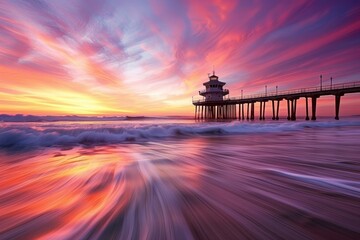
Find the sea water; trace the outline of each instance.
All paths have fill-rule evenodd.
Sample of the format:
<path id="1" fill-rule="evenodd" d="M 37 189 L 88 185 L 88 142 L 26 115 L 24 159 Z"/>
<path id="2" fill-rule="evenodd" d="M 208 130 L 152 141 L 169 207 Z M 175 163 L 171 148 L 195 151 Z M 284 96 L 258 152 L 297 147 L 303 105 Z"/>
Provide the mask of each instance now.
<path id="1" fill-rule="evenodd" d="M 266 121 L 198 122 L 187 119 L 139 119 L 131 121 L 0 123 L 0 239 L 321 239 L 360 239 L 360 118 L 345 118 L 339 121 L 324 119 L 317 121 Z"/>

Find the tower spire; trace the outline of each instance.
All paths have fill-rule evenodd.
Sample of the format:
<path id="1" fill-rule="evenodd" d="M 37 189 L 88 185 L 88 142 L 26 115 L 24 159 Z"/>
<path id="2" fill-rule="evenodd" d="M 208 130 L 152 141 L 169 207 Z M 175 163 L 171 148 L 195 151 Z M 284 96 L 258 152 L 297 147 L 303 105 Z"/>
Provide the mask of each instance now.
<path id="1" fill-rule="evenodd" d="M 215 74 L 215 70 L 214 69 L 215 69 L 213 64 L 213 74 L 214 76 Z"/>

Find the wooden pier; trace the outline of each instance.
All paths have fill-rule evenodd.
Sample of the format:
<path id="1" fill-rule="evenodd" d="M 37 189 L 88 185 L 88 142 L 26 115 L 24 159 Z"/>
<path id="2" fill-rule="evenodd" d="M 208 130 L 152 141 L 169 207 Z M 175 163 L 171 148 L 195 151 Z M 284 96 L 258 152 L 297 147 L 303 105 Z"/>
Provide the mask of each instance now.
<path id="1" fill-rule="evenodd" d="M 349 93 L 355 93 L 360 92 L 360 82 L 351 82 L 353 83 L 335 84 L 311 88 L 307 88 L 285 91 L 279 91 L 261 94 L 244 96 L 245 97 L 234 97 L 215 101 L 211 101 L 207 99 L 193 100 L 193 104 L 195 107 L 195 119 L 224 119 L 255 120 L 255 103 L 259 103 L 260 107 L 259 116 L 259 120 L 265 120 L 265 107 L 267 102 L 270 102 L 272 106 L 272 120 L 279 120 L 279 114 L 280 102 L 286 99 L 287 109 L 287 120 L 296 120 L 297 101 L 301 98 L 305 98 L 306 115 L 305 119 L 310 121 L 309 112 L 309 100 L 311 100 L 311 120 L 316 120 L 316 115 L 317 99 L 322 96 L 331 95 L 335 96 L 335 119 L 339 120 L 340 102 L 341 97 Z"/>

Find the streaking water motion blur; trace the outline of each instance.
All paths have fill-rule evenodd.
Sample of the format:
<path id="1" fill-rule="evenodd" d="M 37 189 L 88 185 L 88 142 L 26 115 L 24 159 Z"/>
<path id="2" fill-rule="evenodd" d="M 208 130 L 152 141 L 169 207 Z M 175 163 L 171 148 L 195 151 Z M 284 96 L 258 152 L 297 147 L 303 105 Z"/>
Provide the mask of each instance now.
<path id="1" fill-rule="evenodd" d="M 189 120 L 173 121 L 153 121 L 107 122 L 1 123 L 0 135 L 0 239 L 319 239 L 359 239 L 360 235 L 360 157 L 360 119 L 352 118 L 340 121 L 261 123 L 232 122 L 228 123 L 195 123 Z"/>

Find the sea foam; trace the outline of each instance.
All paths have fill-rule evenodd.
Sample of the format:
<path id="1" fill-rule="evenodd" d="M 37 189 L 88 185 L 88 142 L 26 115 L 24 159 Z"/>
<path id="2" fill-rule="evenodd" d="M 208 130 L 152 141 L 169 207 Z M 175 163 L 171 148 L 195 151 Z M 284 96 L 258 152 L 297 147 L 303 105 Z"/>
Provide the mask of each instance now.
<path id="1" fill-rule="evenodd" d="M 360 126 L 360 120 L 346 121 L 302 122 L 272 122 L 258 123 L 240 122 L 236 121 L 230 122 L 214 122 L 208 123 L 204 122 L 192 123 L 174 123 L 152 124 L 125 124 L 119 123 L 103 124 L 94 124 L 87 126 L 77 124 L 67 123 L 62 126 L 61 124 L 51 124 L 39 126 L 35 124 L 27 125 L 5 125 L 0 128 L 0 149 L 17 150 L 31 149 L 41 147 L 51 147 L 55 146 L 66 147 L 80 145 L 91 145 L 112 144 L 130 142 L 143 142 L 175 137 L 184 136 L 223 135 L 245 134 L 260 133 L 279 133 L 289 131 L 298 131 L 307 128 L 322 128 L 352 126 Z"/>

